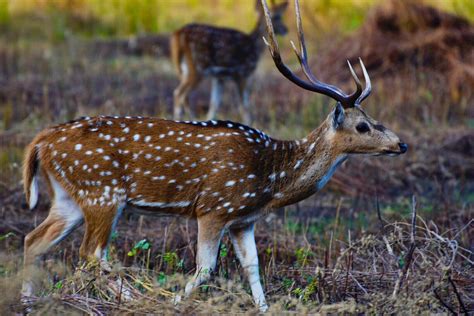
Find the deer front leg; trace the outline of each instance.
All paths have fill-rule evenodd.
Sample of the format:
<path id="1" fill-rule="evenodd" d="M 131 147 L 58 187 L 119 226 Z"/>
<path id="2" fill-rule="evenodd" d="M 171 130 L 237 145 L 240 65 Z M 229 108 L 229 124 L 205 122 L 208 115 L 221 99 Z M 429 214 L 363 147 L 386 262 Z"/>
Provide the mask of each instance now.
<path id="1" fill-rule="evenodd" d="M 214 270 L 217 262 L 217 257 L 220 241 L 222 236 L 223 228 L 219 225 L 217 225 L 213 222 L 208 220 L 198 219 L 198 237 L 196 261 L 196 270 L 195 274 L 185 287 L 185 296 L 188 297 L 193 291 L 198 286 L 209 279 L 212 271 Z"/>
<path id="2" fill-rule="evenodd" d="M 254 224 L 252 224 L 245 226 L 232 227 L 229 229 L 232 242 L 237 256 L 246 274 L 250 284 L 253 298 L 255 303 L 259 308 L 261 312 L 265 312 L 268 308 L 265 298 L 259 275 L 259 266 L 258 257 L 254 235 Z"/>

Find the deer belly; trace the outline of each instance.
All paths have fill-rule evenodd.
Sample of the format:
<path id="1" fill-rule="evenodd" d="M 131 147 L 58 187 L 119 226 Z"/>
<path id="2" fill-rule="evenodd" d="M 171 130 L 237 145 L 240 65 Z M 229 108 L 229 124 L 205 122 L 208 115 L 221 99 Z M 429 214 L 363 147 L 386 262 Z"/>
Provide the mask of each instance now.
<path id="1" fill-rule="evenodd" d="M 175 214 L 185 214 L 190 215 L 194 213 L 194 202 L 196 194 L 191 183 L 182 182 L 177 179 L 172 178 L 169 174 L 161 175 L 156 174 L 133 181 L 127 184 L 127 205 L 149 212 Z"/>
<path id="2" fill-rule="evenodd" d="M 231 67 L 229 66 L 211 66 L 203 70 L 204 75 L 216 77 L 234 77 L 239 76 L 246 77 L 250 75 L 253 71 L 255 67 L 250 67 L 246 65 L 235 65 Z"/>
<path id="3" fill-rule="evenodd" d="M 129 212 L 143 215 L 158 216 L 180 216 L 193 217 L 194 212 L 192 211 L 192 207 L 186 203 L 177 203 L 173 202 L 167 203 L 144 203 L 141 201 L 129 201 L 126 206 L 126 211 Z"/>

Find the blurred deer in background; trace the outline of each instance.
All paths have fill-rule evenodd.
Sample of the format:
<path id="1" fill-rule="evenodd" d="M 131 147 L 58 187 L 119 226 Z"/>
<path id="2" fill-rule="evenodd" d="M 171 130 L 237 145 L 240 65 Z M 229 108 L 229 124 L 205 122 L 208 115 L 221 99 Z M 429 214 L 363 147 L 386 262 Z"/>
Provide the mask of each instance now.
<path id="1" fill-rule="evenodd" d="M 193 116 L 188 100 L 189 93 L 206 77 L 212 77 L 212 85 L 210 105 L 207 116 L 207 120 L 214 119 L 220 104 L 223 87 L 226 79 L 236 83 L 239 95 L 239 110 L 244 123 L 249 125 L 252 120 L 249 96 L 250 91 L 249 80 L 256 67 L 265 47 L 262 38 L 265 32 L 265 19 L 260 2 L 256 0 L 256 6 L 258 21 L 254 29 L 249 35 L 233 29 L 223 28 L 200 24 L 189 24 L 175 32 L 171 37 L 170 47 L 172 59 L 180 79 L 180 84 L 174 91 L 174 119 L 181 119 L 184 105 L 192 117 Z M 276 5 L 273 1 L 269 12 L 277 34 L 284 35 L 288 30 L 283 22 L 282 16 L 287 7 L 287 2 Z"/>
<path id="2" fill-rule="evenodd" d="M 337 101 L 335 108 L 322 123 L 305 138 L 291 141 L 277 140 L 254 128 L 228 121 L 182 122 L 140 117 L 88 117 L 46 129 L 36 136 L 26 151 L 23 175 L 25 191 L 30 208 L 34 208 L 38 200 L 38 173 L 42 172 L 52 193 L 52 204 L 48 218 L 25 237 L 24 252 L 25 267 L 31 265 L 37 257 L 59 242 L 85 221 L 85 234 L 80 250 L 81 257 L 106 260 L 106 251 L 111 235 L 123 209 L 178 214 L 196 219 L 198 227 L 196 265 L 195 274 L 185 287 L 186 297 L 202 283 L 208 280 L 216 265 L 219 246 L 224 230 L 228 229 L 237 256 L 249 280 L 254 300 L 262 312 L 267 306 L 259 275 L 259 266 L 254 234 L 254 222 L 269 211 L 301 201 L 324 187 L 340 164 L 353 154 L 398 155 L 407 152 L 407 146 L 391 131 L 370 117 L 361 109 L 360 104 L 371 92 L 371 82 L 364 65 L 360 62 L 366 85 L 363 91 L 359 78 L 348 64 L 358 90 L 348 95 L 336 87 L 320 82 L 309 70 L 298 4 L 295 0 L 300 48 L 295 50 L 308 81 L 299 78 L 282 62 L 272 25 L 271 14 L 263 1 L 269 35 L 268 44 L 276 66 L 283 75 L 301 88 L 326 95 Z M 26 277 L 22 294 L 29 295 L 33 292 L 32 282 Z"/>

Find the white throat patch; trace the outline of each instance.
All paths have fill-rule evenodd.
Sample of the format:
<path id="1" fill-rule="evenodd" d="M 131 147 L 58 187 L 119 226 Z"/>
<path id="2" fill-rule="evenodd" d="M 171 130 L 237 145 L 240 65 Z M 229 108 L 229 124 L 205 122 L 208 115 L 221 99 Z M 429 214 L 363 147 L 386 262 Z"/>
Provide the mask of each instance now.
<path id="1" fill-rule="evenodd" d="M 321 190 L 326 184 L 330 179 L 338 167 L 346 160 L 348 156 L 346 155 L 342 155 L 338 157 L 337 157 L 326 173 L 316 184 L 316 186 L 317 190 Z"/>

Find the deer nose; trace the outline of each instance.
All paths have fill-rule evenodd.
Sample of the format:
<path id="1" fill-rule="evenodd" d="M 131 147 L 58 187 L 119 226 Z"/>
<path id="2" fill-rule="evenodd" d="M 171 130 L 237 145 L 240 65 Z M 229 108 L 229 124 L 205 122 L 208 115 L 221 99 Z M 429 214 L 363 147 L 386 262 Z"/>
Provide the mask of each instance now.
<path id="1" fill-rule="evenodd" d="M 408 148 L 408 145 L 405 143 L 399 143 L 400 152 L 403 154 L 403 153 L 407 152 Z"/>

